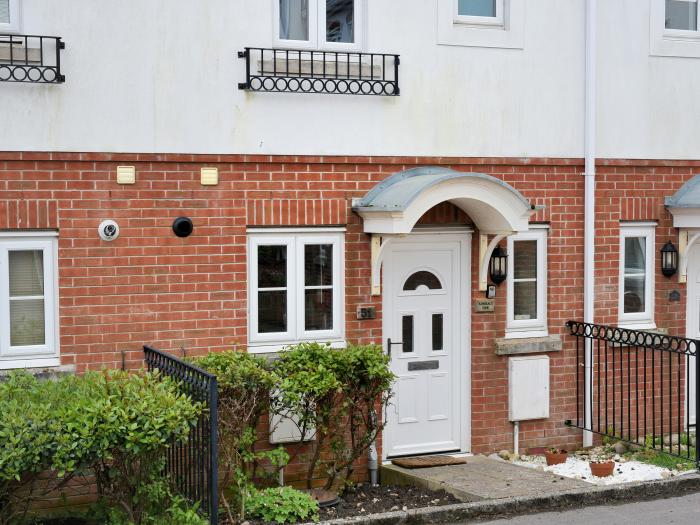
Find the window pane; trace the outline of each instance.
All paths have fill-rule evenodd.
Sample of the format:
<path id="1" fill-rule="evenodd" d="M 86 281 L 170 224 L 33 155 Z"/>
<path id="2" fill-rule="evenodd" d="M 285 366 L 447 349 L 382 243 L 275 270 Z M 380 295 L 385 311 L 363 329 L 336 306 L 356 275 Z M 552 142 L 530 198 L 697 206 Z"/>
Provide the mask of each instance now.
<path id="1" fill-rule="evenodd" d="M 279 9 L 280 13 L 279 28 L 279 39 L 309 41 L 309 15 L 308 0 L 280 0 Z"/>
<path id="2" fill-rule="evenodd" d="M 33 296 L 41 296 L 44 294 L 43 271 L 43 253 L 40 249 L 30 251 L 9 251 L 8 255 L 9 261 L 9 270 L 10 292 L 10 297 Z"/>
<path id="3" fill-rule="evenodd" d="M 514 279 L 533 279 L 537 277 L 537 240 L 529 240 L 525 241 L 513 241 L 514 259 Z"/>
<path id="4" fill-rule="evenodd" d="M 287 246 L 273 246 L 258 246 L 258 288 L 286 287 L 287 253 Z"/>
<path id="5" fill-rule="evenodd" d="M 402 331 L 403 353 L 409 353 L 413 352 L 413 338 L 414 340 L 413 315 L 406 315 L 402 317 Z"/>
<path id="6" fill-rule="evenodd" d="M 626 276 L 624 279 L 624 313 L 640 313 L 645 311 L 645 279 L 644 275 L 640 275 L 636 276 Z"/>
<path id="7" fill-rule="evenodd" d="M 14 300 L 10 301 L 10 346 L 41 345 L 45 344 L 44 299 L 31 299 L 29 300 Z"/>
<path id="8" fill-rule="evenodd" d="M 627 237 L 625 239 L 624 270 L 625 274 L 644 274 L 646 266 L 645 263 L 646 239 L 643 237 Z"/>
<path id="9" fill-rule="evenodd" d="M 333 293 L 332 289 L 323 289 L 319 290 L 305 290 L 305 330 L 309 331 L 326 330 L 331 330 L 333 327 Z"/>
<path id="10" fill-rule="evenodd" d="M 275 333 L 287 331 L 287 291 L 262 291 L 258 293 L 258 333 Z"/>
<path id="11" fill-rule="evenodd" d="M 698 5 L 697 0 L 690 1 L 686 0 L 666 0 L 665 25 L 667 29 L 688 30 L 697 31 L 697 9 Z"/>
<path id="12" fill-rule="evenodd" d="M 9 4 L 9 0 L 0 0 L 0 23 L 9 23 L 10 21 Z"/>
<path id="13" fill-rule="evenodd" d="M 424 286 L 431 290 L 438 290 L 442 288 L 439 278 L 429 271 L 418 271 L 411 275 L 404 284 L 403 289 L 405 291 L 416 291 L 420 286 Z"/>
<path id="14" fill-rule="evenodd" d="M 355 41 L 354 34 L 354 0 L 326 0 L 326 41 L 331 42 L 352 43 Z"/>
<path id="15" fill-rule="evenodd" d="M 514 301 L 513 306 L 514 320 L 526 320 L 537 319 L 537 282 L 527 281 L 529 282 L 514 282 Z"/>
<path id="16" fill-rule="evenodd" d="M 433 351 L 439 351 L 443 350 L 443 314 L 432 314 L 432 347 Z"/>
<path id="17" fill-rule="evenodd" d="M 332 285 L 333 267 L 333 245 L 329 244 L 321 245 L 305 245 L 305 252 L 304 256 L 305 266 L 305 286 L 317 286 Z"/>
<path id="18" fill-rule="evenodd" d="M 462 16 L 473 16 L 492 17 L 496 17 L 496 4 L 497 0 L 459 0 L 458 5 L 458 14 Z"/>

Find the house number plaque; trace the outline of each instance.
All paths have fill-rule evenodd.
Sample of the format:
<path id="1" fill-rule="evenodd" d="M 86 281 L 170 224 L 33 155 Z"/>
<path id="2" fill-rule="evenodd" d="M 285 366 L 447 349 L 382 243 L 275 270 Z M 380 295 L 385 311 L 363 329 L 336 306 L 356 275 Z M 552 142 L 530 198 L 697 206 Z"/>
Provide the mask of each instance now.
<path id="1" fill-rule="evenodd" d="M 483 313 L 494 312 L 495 306 L 495 301 L 492 299 L 479 299 L 475 301 L 475 309 L 476 313 Z"/>

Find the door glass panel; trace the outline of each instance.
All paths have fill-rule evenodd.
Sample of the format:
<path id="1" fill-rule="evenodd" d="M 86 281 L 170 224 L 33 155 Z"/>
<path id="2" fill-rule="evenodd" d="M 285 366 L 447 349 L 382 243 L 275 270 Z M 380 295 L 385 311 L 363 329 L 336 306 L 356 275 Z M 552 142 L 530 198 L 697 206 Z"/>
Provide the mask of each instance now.
<path id="1" fill-rule="evenodd" d="M 309 11 L 308 0 L 279 0 L 279 39 L 292 40 L 309 41 Z"/>
<path id="2" fill-rule="evenodd" d="M 413 352 L 414 346 L 414 319 L 413 315 L 403 315 L 402 318 L 402 331 L 403 353 L 409 353 Z"/>
<path id="3" fill-rule="evenodd" d="M 305 331 L 331 330 L 333 327 L 333 291 L 331 287 L 327 289 L 317 289 L 305 290 Z"/>
<path id="4" fill-rule="evenodd" d="M 442 288 L 439 278 L 429 271 L 419 271 L 412 274 L 405 282 L 403 288 L 404 291 L 415 291 L 421 286 L 425 286 L 431 290 L 438 290 Z"/>
<path id="5" fill-rule="evenodd" d="M 287 262 L 287 247 L 283 245 L 260 245 L 258 248 L 258 288 L 271 288 L 286 287 L 287 279 L 286 280 Z"/>
<path id="6" fill-rule="evenodd" d="M 444 327 L 443 318 L 443 314 L 432 314 L 432 351 L 439 351 L 443 350 L 443 333 Z"/>
<path id="7" fill-rule="evenodd" d="M 697 12 L 698 4 L 697 0 L 666 0 L 665 17 L 665 29 L 686 30 L 695 31 L 698 29 L 697 24 Z"/>
<path id="8" fill-rule="evenodd" d="M 496 4 L 497 0 L 458 0 L 458 14 L 461 16 L 473 16 L 492 17 L 496 17 Z"/>
<path id="9" fill-rule="evenodd" d="M 351 43 L 355 42 L 354 31 L 354 0 L 326 0 L 326 42 Z"/>

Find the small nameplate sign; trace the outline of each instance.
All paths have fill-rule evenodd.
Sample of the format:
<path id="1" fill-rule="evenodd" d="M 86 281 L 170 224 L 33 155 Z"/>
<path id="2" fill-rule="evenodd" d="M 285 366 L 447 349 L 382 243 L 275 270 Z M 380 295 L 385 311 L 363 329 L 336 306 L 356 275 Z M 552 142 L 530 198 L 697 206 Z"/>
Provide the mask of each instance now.
<path id="1" fill-rule="evenodd" d="M 478 313 L 483 313 L 494 312 L 495 306 L 495 301 L 492 299 L 479 299 L 475 301 L 475 311 Z"/>
<path id="2" fill-rule="evenodd" d="M 408 371 L 427 370 L 434 370 L 439 368 L 439 360 L 431 360 L 433 361 L 411 362 L 408 363 Z"/>

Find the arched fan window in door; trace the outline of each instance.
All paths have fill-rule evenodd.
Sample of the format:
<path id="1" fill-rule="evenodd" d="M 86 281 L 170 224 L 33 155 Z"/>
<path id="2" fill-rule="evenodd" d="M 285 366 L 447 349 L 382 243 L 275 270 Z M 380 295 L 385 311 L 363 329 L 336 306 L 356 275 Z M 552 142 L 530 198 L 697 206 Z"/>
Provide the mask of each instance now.
<path id="1" fill-rule="evenodd" d="M 421 270 L 412 274 L 405 282 L 403 287 L 403 291 L 416 291 L 420 286 L 424 286 L 431 290 L 438 290 L 442 289 L 442 285 L 438 277 L 431 272 L 425 270 Z"/>

